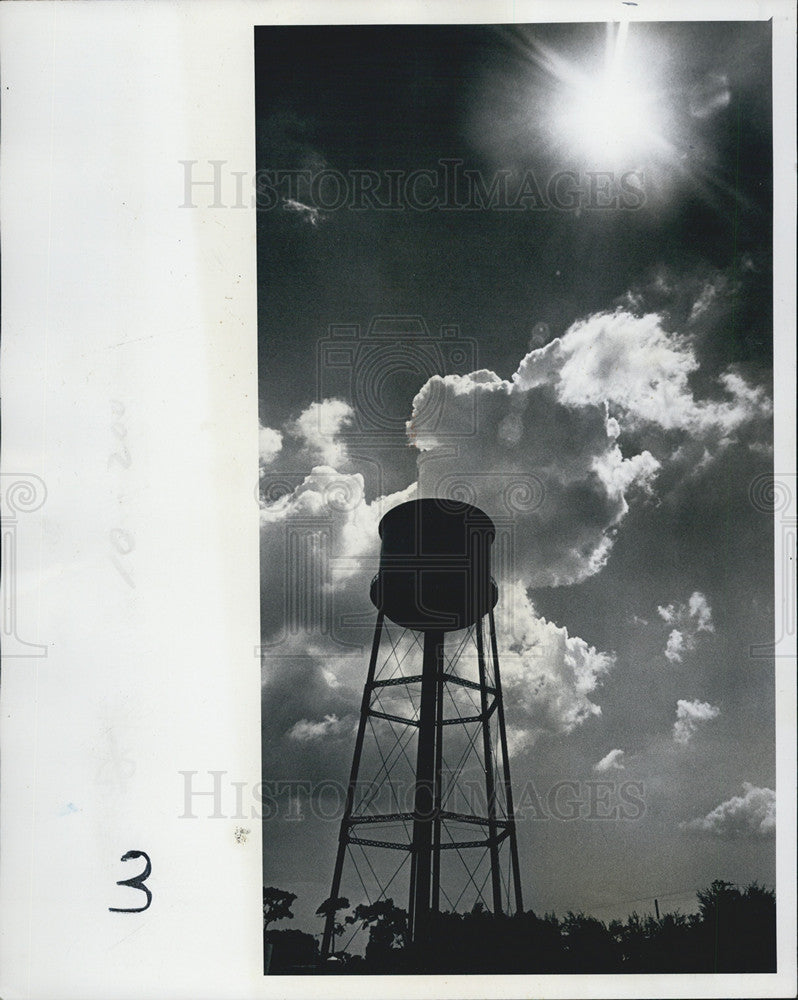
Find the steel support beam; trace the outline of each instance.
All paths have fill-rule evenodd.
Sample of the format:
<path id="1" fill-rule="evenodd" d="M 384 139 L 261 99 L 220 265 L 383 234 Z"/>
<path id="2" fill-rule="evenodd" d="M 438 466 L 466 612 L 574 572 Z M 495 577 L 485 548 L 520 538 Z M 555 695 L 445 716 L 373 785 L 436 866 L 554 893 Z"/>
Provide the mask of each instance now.
<path id="1" fill-rule="evenodd" d="M 344 811 L 339 832 L 338 848 L 329 898 L 334 899 L 339 896 L 342 871 L 347 848 L 350 818 L 352 813 L 357 779 L 368 717 L 384 618 L 383 613 L 379 611 L 375 627 L 368 672 L 361 703 L 360 717 Z M 334 941 L 334 933 L 335 913 L 327 913 L 322 944 L 322 957 L 327 958 Z"/>

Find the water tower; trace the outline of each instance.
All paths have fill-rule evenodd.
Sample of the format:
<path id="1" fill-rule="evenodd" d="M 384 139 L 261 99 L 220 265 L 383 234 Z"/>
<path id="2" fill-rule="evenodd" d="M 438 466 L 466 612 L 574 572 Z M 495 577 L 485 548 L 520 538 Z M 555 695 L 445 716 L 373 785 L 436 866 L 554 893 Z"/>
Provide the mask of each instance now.
<path id="1" fill-rule="evenodd" d="M 479 903 L 494 913 L 522 912 L 522 897 L 494 614 L 498 593 L 489 568 L 495 525 L 482 510 L 464 502 L 433 498 L 408 502 L 391 509 L 380 521 L 381 552 L 379 571 L 370 588 L 377 616 L 331 886 L 331 898 L 367 896 L 369 902 L 399 895 L 406 885 L 409 928 L 413 940 L 421 936 L 429 914 Z M 334 948 L 335 914 L 328 912 L 322 946 L 323 958 Z"/>

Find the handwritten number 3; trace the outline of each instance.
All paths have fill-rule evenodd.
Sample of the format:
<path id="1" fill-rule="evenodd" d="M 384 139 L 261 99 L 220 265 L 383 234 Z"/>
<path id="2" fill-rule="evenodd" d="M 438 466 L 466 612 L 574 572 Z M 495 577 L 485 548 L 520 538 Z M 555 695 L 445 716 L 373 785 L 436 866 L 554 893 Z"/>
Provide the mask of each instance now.
<path id="1" fill-rule="evenodd" d="M 123 862 L 137 858 L 143 858 L 145 862 L 144 870 L 139 874 L 128 879 L 118 881 L 117 885 L 139 889 L 145 893 L 147 898 L 145 905 L 133 908 L 123 908 L 109 907 L 110 912 L 128 912 L 135 913 L 142 912 L 150 906 L 152 899 L 152 893 L 144 883 L 151 873 L 152 868 L 150 859 L 146 852 L 135 850 L 131 850 L 124 854 L 120 860 Z"/>

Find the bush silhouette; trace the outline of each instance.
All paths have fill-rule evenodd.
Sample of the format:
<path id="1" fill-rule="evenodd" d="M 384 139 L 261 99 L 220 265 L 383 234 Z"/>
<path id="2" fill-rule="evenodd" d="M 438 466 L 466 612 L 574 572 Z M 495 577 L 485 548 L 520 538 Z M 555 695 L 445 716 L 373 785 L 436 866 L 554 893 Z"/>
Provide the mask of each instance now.
<path id="1" fill-rule="evenodd" d="M 569 912 L 560 920 L 552 913 L 541 917 L 530 911 L 512 916 L 497 915 L 478 905 L 471 912 L 431 914 L 414 942 L 407 941 L 407 914 L 390 899 L 359 905 L 344 920 L 370 932 L 365 955 L 341 955 L 332 969 L 329 962 L 322 971 L 369 974 L 395 972 L 412 974 L 649 973 L 775 972 L 776 965 L 775 940 L 776 922 L 775 892 L 753 883 L 743 890 L 728 882 L 718 880 L 697 892 L 698 912 L 686 915 L 677 911 L 657 917 L 632 913 L 624 920 L 612 920 L 609 924 L 581 912 Z M 301 931 L 269 931 L 267 936 L 283 942 L 284 951 L 274 971 L 290 960 L 297 965 L 307 964 L 318 951 L 314 938 L 301 944 Z M 348 903 L 343 899 L 324 901 L 318 914 L 342 910 Z"/>

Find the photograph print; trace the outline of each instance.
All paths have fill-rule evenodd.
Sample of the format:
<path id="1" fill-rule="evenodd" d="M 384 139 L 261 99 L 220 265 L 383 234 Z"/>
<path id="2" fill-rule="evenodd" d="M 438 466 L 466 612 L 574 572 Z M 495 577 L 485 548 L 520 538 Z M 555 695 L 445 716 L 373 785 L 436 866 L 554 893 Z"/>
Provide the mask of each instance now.
<path id="1" fill-rule="evenodd" d="M 773 475 L 773 197 L 771 21 L 756 21 L 439 25 L 260 26 L 254 29 L 258 306 L 264 972 L 270 974 L 643 973 L 760 973 L 776 971 L 776 866 L 774 526 L 793 502 Z"/>

